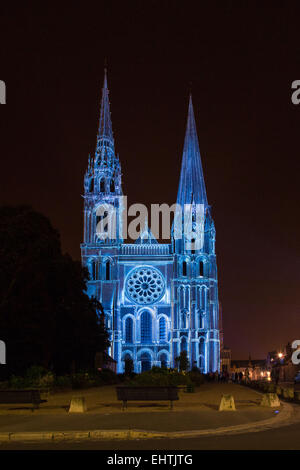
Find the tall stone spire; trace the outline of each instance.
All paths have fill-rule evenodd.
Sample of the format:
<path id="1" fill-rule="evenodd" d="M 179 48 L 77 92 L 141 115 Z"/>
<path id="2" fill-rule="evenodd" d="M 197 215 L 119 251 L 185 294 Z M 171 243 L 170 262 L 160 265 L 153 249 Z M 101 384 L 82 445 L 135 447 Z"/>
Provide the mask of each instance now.
<path id="1" fill-rule="evenodd" d="M 101 165 L 101 163 L 109 163 L 115 155 L 114 142 L 110 110 L 109 97 L 109 91 L 107 85 L 107 70 L 105 67 L 104 72 L 104 82 L 102 90 L 102 95 L 100 113 L 99 130 L 98 128 L 97 142 L 95 156 L 95 161 L 96 165 Z"/>
<path id="2" fill-rule="evenodd" d="M 177 199 L 177 203 L 183 208 L 184 204 L 204 204 L 205 208 L 208 206 L 205 184 L 204 179 L 198 140 L 195 120 L 191 95 L 190 94 L 189 102 L 187 124 L 183 151 L 181 171 Z"/>

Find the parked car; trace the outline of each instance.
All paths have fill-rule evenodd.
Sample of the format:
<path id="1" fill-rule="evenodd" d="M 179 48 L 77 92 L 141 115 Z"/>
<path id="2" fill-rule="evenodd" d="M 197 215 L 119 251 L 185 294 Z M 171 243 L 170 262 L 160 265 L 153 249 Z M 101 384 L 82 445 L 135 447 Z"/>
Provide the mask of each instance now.
<path id="1" fill-rule="evenodd" d="M 300 383 L 300 372 L 299 370 L 294 378 L 294 383 L 296 384 Z"/>

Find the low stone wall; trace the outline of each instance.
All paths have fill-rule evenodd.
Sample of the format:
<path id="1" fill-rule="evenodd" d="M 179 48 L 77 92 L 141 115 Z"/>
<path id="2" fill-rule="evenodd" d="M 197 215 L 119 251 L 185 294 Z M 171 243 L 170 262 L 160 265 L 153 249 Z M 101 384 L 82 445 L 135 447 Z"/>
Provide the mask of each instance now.
<path id="1" fill-rule="evenodd" d="M 278 397 L 283 400 L 300 404 L 300 391 L 295 391 L 293 386 L 283 386 L 279 384 L 277 385 L 271 382 L 255 381 L 251 381 L 247 383 L 242 384 L 259 391 L 263 393 L 276 393 Z"/>

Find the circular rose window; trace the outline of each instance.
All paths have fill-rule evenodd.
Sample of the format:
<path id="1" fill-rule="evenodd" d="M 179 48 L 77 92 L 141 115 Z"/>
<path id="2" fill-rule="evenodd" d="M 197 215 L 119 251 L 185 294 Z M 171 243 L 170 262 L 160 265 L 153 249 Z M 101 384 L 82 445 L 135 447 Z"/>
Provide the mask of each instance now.
<path id="1" fill-rule="evenodd" d="M 153 303 L 159 301 L 163 296 L 165 292 L 165 286 L 164 279 L 161 273 L 156 269 L 152 267 L 143 267 L 141 268 L 137 268 L 131 271 L 127 277 L 126 286 L 126 293 L 128 297 L 136 303 L 145 305 Z"/>

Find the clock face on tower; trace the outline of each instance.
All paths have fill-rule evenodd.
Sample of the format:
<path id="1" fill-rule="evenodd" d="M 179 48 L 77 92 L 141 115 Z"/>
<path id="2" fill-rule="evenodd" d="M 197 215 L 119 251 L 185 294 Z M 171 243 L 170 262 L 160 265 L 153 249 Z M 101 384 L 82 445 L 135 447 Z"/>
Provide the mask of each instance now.
<path id="1" fill-rule="evenodd" d="M 162 298 L 165 293 L 165 282 L 163 277 L 159 270 L 155 268 L 145 266 L 147 267 L 140 267 L 132 270 L 129 274 L 126 281 L 126 294 L 128 298 L 138 304 L 144 305 L 148 305 L 158 301 Z"/>

